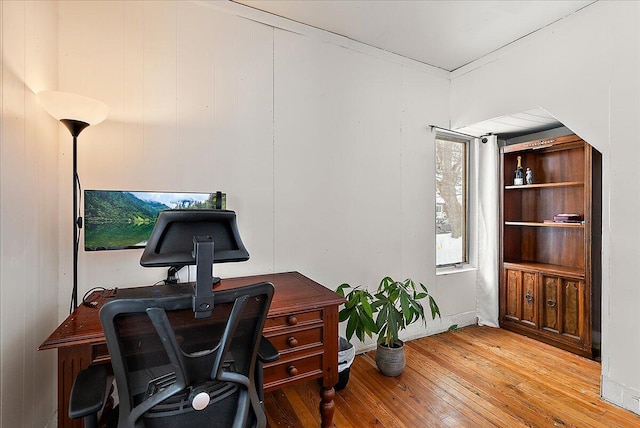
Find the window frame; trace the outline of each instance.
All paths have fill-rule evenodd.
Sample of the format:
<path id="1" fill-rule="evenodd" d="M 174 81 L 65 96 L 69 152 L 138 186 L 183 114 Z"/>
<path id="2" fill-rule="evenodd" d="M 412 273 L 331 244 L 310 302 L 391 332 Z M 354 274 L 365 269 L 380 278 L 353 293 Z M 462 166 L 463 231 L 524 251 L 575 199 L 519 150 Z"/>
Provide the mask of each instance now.
<path id="1" fill-rule="evenodd" d="M 438 264 L 437 259 L 437 243 L 434 239 L 435 255 L 435 266 L 437 271 L 448 271 L 452 269 L 458 269 L 471 266 L 471 257 L 470 244 L 472 240 L 471 233 L 471 207 L 472 199 L 470 191 L 471 189 L 471 166 L 473 159 L 472 150 L 473 138 L 466 138 L 457 134 L 452 134 L 439 131 L 435 134 L 434 145 L 434 164 L 437 159 L 437 141 L 443 141 L 464 144 L 465 150 L 464 149 L 465 164 L 463 170 L 463 187 L 464 215 L 463 252 L 462 250 L 463 261 L 443 264 Z M 436 181 L 437 166 L 434 165 L 434 203 L 436 207 L 434 209 L 434 231 L 436 231 L 437 225 L 437 199 L 438 191 Z"/>

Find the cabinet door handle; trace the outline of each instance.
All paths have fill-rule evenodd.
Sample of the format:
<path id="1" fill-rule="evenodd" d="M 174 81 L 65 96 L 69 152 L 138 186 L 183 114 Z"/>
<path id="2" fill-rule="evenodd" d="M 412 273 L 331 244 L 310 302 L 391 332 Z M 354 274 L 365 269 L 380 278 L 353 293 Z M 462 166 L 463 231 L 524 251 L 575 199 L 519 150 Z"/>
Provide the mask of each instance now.
<path id="1" fill-rule="evenodd" d="M 531 292 L 527 292 L 526 296 L 525 297 L 526 301 L 529 303 L 531 303 L 533 300 L 533 296 L 529 293 Z"/>
<path id="2" fill-rule="evenodd" d="M 555 307 L 556 305 L 556 301 L 550 299 L 550 300 L 547 301 L 547 305 L 550 307 Z"/>
<path id="3" fill-rule="evenodd" d="M 298 346 L 299 343 L 298 340 L 294 337 L 293 336 L 289 338 L 288 337 L 287 342 L 290 347 L 294 347 Z"/>

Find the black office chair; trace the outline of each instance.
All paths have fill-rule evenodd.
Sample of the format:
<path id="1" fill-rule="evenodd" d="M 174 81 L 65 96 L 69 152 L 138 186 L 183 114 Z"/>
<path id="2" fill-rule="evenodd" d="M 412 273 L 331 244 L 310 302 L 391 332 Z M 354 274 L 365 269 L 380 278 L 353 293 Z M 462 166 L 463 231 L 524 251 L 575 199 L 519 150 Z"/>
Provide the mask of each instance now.
<path id="1" fill-rule="evenodd" d="M 183 295 L 144 299 L 118 299 L 105 304 L 99 312 L 111 358 L 119 398 L 117 427 L 265 427 L 266 417 L 260 398 L 262 394 L 261 376 L 256 372 L 259 349 L 262 343 L 262 360 L 271 361 L 277 359 L 277 351 L 262 336 L 262 330 L 273 293 L 273 284 L 262 283 L 234 289 L 214 292 L 214 305 L 210 316 L 195 318 L 192 306 L 192 295 Z M 103 367 L 95 366 L 79 375 L 73 388 L 70 406 L 70 418 L 85 417 L 85 425 L 95 423 L 101 406 L 97 401 L 104 400 L 104 385 L 96 386 L 95 381 L 105 382 L 107 377 Z"/>

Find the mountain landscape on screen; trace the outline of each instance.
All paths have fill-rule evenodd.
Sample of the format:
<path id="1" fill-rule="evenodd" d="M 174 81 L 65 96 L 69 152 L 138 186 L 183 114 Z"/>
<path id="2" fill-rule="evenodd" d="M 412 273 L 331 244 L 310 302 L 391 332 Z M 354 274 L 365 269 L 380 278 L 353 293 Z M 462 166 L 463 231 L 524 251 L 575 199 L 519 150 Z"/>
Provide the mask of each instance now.
<path id="1" fill-rule="evenodd" d="M 84 246 L 86 251 L 137 248 L 143 248 L 155 224 L 159 212 L 168 209 L 197 209 L 214 208 L 216 204 L 216 193 L 180 193 L 158 192 L 143 192 L 100 190 L 85 190 L 84 195 Z"/>

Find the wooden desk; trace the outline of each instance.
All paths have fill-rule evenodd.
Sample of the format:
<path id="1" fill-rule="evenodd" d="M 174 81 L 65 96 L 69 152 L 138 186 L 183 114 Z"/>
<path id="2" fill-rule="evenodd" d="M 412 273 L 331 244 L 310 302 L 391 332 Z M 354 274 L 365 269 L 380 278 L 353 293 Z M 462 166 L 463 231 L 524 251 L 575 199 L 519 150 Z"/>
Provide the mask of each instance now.
<path id="1" fill-rule="evenodd" d="M 216 290 L 231 288 L 267 281 L 273 283 L 275 291 L 263 333 L 280 352 L 279 361 L 264 366 L 264 391 L 275 390 L 298 382 L 321 377 L 321 394 L 320 410 L 323 427 L 333 427 L 334 402 L 335 392 L 333 386 L 338 382 L 338 306 L 345 300 L 337 294 L 297 272 L 284 273 L 223 279 Z M 58 355 L 58 428 L 82 427 L 82 421 L 74 421 L 68 418 L 68 406 L 71 387 L 78 372 L 92 364 L 107 364 L 110 360 L 98 314 L 99 308 L 107 301 L 114 298 L 113 290 L 95 292 L 88 297 L 88 301 L 98 301 L 96 309 L 81 305 L 42 343 L 38 350 L 57 349 Z"/>

